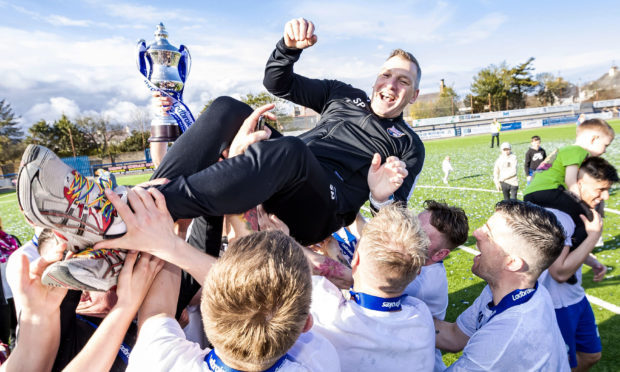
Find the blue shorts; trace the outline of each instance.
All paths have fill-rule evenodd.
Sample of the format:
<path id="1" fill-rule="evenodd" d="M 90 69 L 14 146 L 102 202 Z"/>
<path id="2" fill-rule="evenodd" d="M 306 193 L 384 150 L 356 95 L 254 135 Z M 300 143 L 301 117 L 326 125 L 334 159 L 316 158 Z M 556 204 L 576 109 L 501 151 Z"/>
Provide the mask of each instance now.
<path id="1" fill-rule="evenodd" d="M 592 309 L 585 295 L 582 300 L 576 304 L 566 307 L 555 309 L 558 324 L 564 340 L 568 348 L 569 362 L 571 368 L 575 368 L 577 364 L 576 352 L 590 353 L 594 354 L 602 351 L 602 345 Z"/>

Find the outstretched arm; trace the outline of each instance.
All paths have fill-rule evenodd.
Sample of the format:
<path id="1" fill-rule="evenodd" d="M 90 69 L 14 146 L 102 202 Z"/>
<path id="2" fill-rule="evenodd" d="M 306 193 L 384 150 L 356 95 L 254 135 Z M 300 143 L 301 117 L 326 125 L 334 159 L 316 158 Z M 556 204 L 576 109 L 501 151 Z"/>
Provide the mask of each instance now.
<path id="1" fill-rule="evenodd" d="M 601 234 L 602 228 L 602 220 L 598 212 L 592 209 L 593 220 L 589 221 L 582 215 L 580 216 L 584 223 L 587 234 L 586 239 L 574 250 L 570 252 L 570 247 L 565 246 L 560 255 L 549 268 L 549 273 L 557 282 L 564 282 L 570 278 L 589 258 L 590 254 Z"/>
<path id="2" fill-rule="evenodd" d="M 17 345 L 5 363 L 0 367 L 0 371 L 6 372 L 19 371 L 50 371 L 53 365 L 60 341 L 60 305 L 68 290 L 64 288 L 46 286 L 41 283 L 41 276 L 44 270 L 51 263 L 40 257 L 30 265 L 26 256 L 21 254 L 17 266 L 17 272 L 19 277 L 16 288 L 12 288 L 14 296 L 22 305 L 22 310 L 19 319 L 20 331 Z"/>
<path id="3" fill-rule="evenodd" d="M 459 352 L 464 348 L 469 340 L 469 337 L 464 333 L 461 330 L 456 323 L 451 323 L 434 318 L 436 337 L 436 348 L 444 351 L 453 352 Z"/>
<path id="4" fill-rule="evenodd" d="M 342 82 L 331 80 L 310 79 L 293 72 L 293 65 L 300 57 L 302 50 L 314 45 L 317 41 L 317 37 L 314 33 L 314 24 L 310 21 L 301 18 L 291 20 L 285 25 L 283 37 L 277 44 L 266 65 L 263 83 L 265 87 L 271 94 L 312 109 L 317 112 L 321 113 L 330 96 L 330 91 L 339 86 L 346 86 Z"/>
<path id="5" fill-rule="evenodd" d="M 177 236 L 174 232 L 172 219 L 167 209 L 164 196 L 158 190 L 153 188 L 146 190 L 137 187 L 128 192 L 128 198 L 131 208 L 110 190 L 106 190 L 106 194 L 127 226 L 127 232 L 122 238 L 103 240 L 95 245 L 96 250 L 102 248 L 137 250 L 151 254 L 171 263 L 188 272 L 198 281 L 202 284 L 211 266 L 217 259 L 196 249 Z"/>
<path id="6" fill-rule="evenodd" d="M 148 293 L 141 306 L 138 313 L 138 326 L 140 330 L 145 321 L 152 317 L 166 317 L 175 318 L 177 300 L 179 295 L 180 282 L 181 278 L 181 270 L 172 264 L 167 263 L 157 276 L 150 288 Z"/>
<path id="7" fill-rule="evenodd" d="M 123 267 L 119 275 L 117 291 L 118 301 L 77 356 L 65 367 L 64 371 L 109 371 L 112 366 L 127 331 L 136 314 L 141 303 L 156 275 L 163 266 L 164 262 L 155 257 L 148 254 L 143 254 L 138 258 L 138 252 L 130 252 L 127 256 Z"/>

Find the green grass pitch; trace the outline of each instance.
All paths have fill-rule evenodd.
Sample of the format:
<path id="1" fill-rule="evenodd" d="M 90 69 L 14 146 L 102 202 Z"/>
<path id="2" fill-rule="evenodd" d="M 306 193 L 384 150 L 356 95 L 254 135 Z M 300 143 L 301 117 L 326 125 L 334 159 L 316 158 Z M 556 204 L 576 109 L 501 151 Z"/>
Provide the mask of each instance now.
<path id="1" fill-rule="evenodd" d="M 492 166 L 500 150 L 490 148 L 490 134 L 429 141 L 426 142 L 426 160 L 415 191 L 409 202 L 409 207 L 418 211 L 425 199 L 436 199 L 465 208 L 470 221 L 470 237 L 465 245 L 475 249 L 475 240 L 471 236 L 471 232 L 482 225 L 492 213 L 494 204 L 502 198 L 500 193 L 485 191 L 494 189 L 492 178 Z M 620 306 L 620 215 L 608 211 L 605 218 L 603 235 L 605 246 L 594 251 L 600 261 L 609 268 L 605 279 L 599 283 L 592 282 L 592 275 L 588 268 L 584 268 L 584 285 L 587 293 L 614 305 Z M 484 282 L 471 273 L 472 255 L 462 250 L 455 250 L 445 261 L 449 281 L 450 301 L 446 320 L 452 321 L 473 302 L 484 286 Z M 542 146 L 549 152 L 556 148 L 573 143 L 575 130 L 574 125 L 567 125 L 506 132 L 501 133 L 500 142 L 509 141 L 519 161 L 520 193 L 526 184 L 522 163 L 532 135 L 539 135 L 542 139 Z M 603 343 L 603 358 L 593 370 L 598 371 L 620 371 L 620 352 L 617 347 L 620 343 L 620 315 L 593 304 L 593 308 Z M 5 230 L 18 236 L 23 242 L 32 236 L 32 230 L 24 221 L 18 208 L 15 193 L 0 195 L 0 212 Z M 455 171 L 450 175 L 449 185 L 443 185 L 441 163 L 446 154 L 450 156 Z M 617 139 L 608 149 L 604 157 L 617 167 L 620 167 L 620 146 Z M 618 192 L 620 185 L 614 185 L 606 207 L 616 211 L 620 210 Z M 118 177 L 119 184 L 136 184 L 148 179 L 150 174 Z M 445 354 L 444 360 L 448 366 L 459 354 Z M 620 132 L 620 120 L 610 121 L 616 132 Z M 457 189 L 469 188 L 478 190 Z"/>

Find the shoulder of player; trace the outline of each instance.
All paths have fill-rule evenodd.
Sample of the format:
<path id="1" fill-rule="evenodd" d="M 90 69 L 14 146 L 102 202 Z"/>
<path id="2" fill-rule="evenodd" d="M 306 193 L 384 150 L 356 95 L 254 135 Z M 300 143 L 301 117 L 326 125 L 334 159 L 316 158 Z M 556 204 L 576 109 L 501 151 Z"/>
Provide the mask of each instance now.
<path id="1" fill-rule="evenodd" d="M 432 316 L 430 310 L 426 304 L 421 300 L 412 296 L 408 296 L 403 299 L 402 304 L 403 309 L 419 314 L 423 317 L 425 321 L 432 323 Z"/>

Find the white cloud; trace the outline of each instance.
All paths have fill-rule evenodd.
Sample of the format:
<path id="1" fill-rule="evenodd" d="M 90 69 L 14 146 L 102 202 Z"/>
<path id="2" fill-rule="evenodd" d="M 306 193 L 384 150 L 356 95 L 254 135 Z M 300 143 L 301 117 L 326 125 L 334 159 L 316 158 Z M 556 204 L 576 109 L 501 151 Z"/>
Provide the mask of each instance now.
<path id="1" fill-rule="evenodd" d="M 315 22 L 317 29 L 317 35 L 327 35 L 331 38 L 349 39 L 354 38 L 364 38 L 392 43 L 396 42 L 404 44 L 431 42 L 442 39 L 441 29 L 453 18 L 455 8 L 444 1 L 440 1 L 432 4 L 429 9 L 424 9 L 430 3 L 418 1 L 409 1 L 393 3 L 375 2 L 355 2 L 314 1 L 305 3 L 292 10 L 297 14 L 301 15 Z"/>
<path id="2" fill-rule="evenodd" d="M 452 38 L 459 44 L 469 44 L 483 40 L 488 38 L 496 33 L 500 26 L 506 22 L 507 18 L 506 16 L 500 13 L 491 13 L 474 22 L 462 30 L 460 30 L 452 35 Z"/>
<path id="3" fill-rule="evenodd" d="M 105 2 L 95 1 L 90 4 L 101 7 L 108 15 L 124 19 L 128 19 L 135 23 L 140 22 L 151 22 L 154 20 L 172 20 L 195 23 L 202 21 L 196 17 L 189 11 L 185 12 L 175 9 L 177 6 L 171 6 L 158 8 L 151 5 L 137 5 L 120 2 L 105 1 Z"/>
<path id="4" fill-rule="evenodd" d="M 86 27 L 91 25 L 91 22 L 86 20 L 76 20 L 68 18 L 64 16 L 56 15 L 51 15 L 45 18 L 51 24 L 57 26 L 71 26 Z"/>
<path id="5" fill-rule="evenodd" d="M 21 120 L 22 124 L 32 124 L 42 119 L 48 121 L 53 121 L 59 119 L 64 114 L 70 119 L 76 118 L 80 113 L 80 109 L 76 102 L 70 99 L 63 97 L 51 97 L 48 102 L 36 104 L 30 108 L 30 110 L 24 114 Z"/>
<path id="6" fill-rule="evenodd" d="M 604 64 L 610 66 L 613 60 L 617 61 L 620 56 L 617 49 L 609 48 L 609 49 L 584 51 L 582 50 L 576 53 L 552 54 L 543 56 L 536 59 L 535 64 L 538 72 L 557 72 L 558 69 L 563 70 L 580 69 L 587 67 Z"/>

